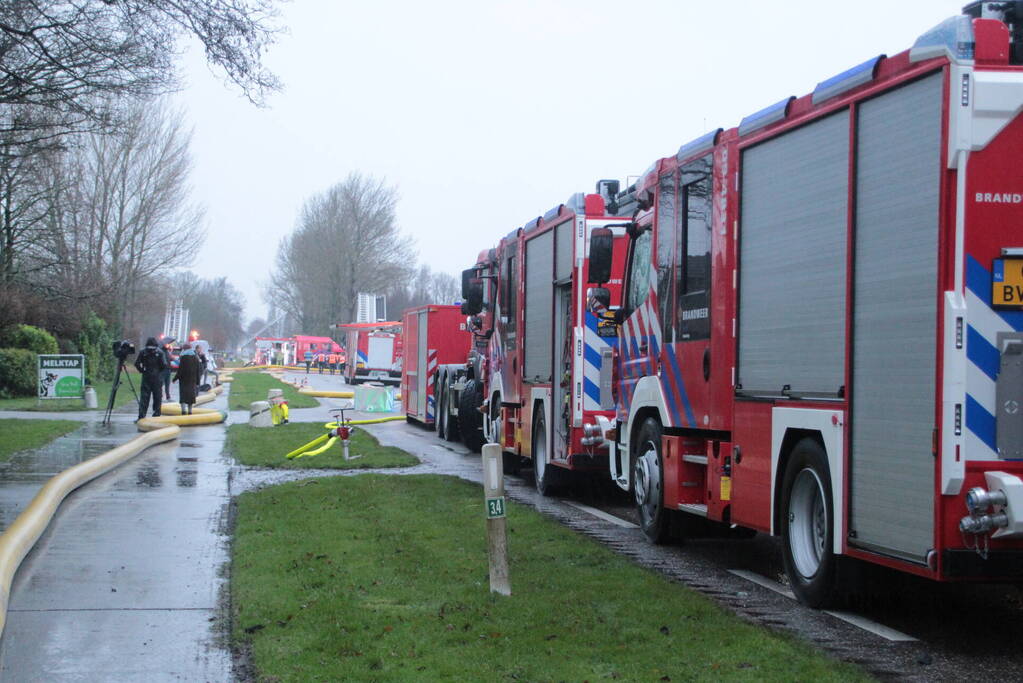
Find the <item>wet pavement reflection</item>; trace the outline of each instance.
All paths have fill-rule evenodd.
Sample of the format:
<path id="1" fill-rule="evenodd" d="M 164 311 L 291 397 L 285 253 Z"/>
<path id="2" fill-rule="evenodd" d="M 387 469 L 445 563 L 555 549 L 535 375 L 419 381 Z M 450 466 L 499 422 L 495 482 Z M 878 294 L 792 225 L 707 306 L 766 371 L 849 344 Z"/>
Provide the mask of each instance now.
<path id="1" fill-rule="evenodd" d="M 231 468 L 222 456 L 224 425 L 183 428 L 180 439 L 153 447 L 70 494 L 14 578 L 7 622 L 0 645 L 0 680 L 231 680 L 231 656 L 227 647 L 225 598 L 228 555 L 228 474 Z M 81 428 L 37 451 L 18 454 L 0 468 L 0 526 L 8 527 L 49 477 L 137 436 L 132 413 L 118 413 L 109 427 L 98 423 L 102 416 L 86 414 Z M 209 407 L 226 409 L 226 398 L 221 397 Z"/>

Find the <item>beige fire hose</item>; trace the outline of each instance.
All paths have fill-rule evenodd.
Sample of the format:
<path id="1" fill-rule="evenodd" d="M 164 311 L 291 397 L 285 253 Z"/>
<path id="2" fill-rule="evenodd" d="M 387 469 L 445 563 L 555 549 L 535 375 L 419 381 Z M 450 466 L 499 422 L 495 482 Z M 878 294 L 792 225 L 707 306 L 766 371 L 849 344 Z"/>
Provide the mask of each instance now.
<path id="1" fill-rule="evenodd" d="M 45 530 L 61 503 L 73 490 L 120 465 L 151 446 L 175 439 L 180 433 L 179 426 L 169 425 L 143 434 L 122 445 L 70 468 L 51 478 L 0 537 L 0 634 L 5 624 L 12 580 L 20 564 Z"/>

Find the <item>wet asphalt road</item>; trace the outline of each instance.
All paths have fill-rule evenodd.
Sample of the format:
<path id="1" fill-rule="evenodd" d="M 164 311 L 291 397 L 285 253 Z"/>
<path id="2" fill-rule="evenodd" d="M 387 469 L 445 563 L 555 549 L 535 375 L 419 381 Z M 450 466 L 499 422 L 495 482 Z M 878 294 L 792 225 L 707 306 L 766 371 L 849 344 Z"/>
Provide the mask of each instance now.
<path id="1" fill-rule="evenodd" d="M 0 643 L 0 677 L 4 680 L 230 680 L 231 655 L 223 638 L 227 615 L 223 595 L 228 557 L 227 514 L 230 498 L 245 490 L 311 476 L 356 476 L 360 472 L 256 470 L 234 466 L 221 455 L 224 426 L 187 428 L 180 442 L 156 447 L 71 495 L 16 576 L 7 627 Z M 791 599 L 732 573 L 735 569 L 773 581 L 781 581 L 780 549 L 775 539 L 761 535 L 749 540 L 705 539 L 658 547 L 648 544 L 636 527 L 628 499 L 611 484 L 582 481 L 549 499 L 536 494 L 530 470 L 506 479 L 508 497 L 529 505 L 639 563 L 703 593 L 749 621 L 796 636 L 883 679 L 934 680 L 969 678 L 1020 680 L 1023 655 L 1014 635 L 1023 625 L 1023 593 L 1012 586 L 943 586 L 894 573 L 878 572 L 869 581 L 885 591 L 851 607 L 850 612 L 918 639 L 910 642 L 894 642 L 825 612 L 804 608 Z M 128 414 L 109 430 L 89 421 L 80 432 L 60 440 L 42 458 L 22 456 L 0 471 L 0 524 L 6 527 L 47 477 L 134 434 Z M 418 426 L 393 422 L 365 427 L 385 444 L 399 446 L 422 458 L 422 466 L 386 472 L 448 474 L 480 482 L 480 457 Z M 294 421 L 325 421 L 340 401 L 322 398 L 320 408 L 291 411 Z M 308 383 L 319 388 L 339 388 L 341 378 L 312 374 Z M 232 412 L 232 423 L 246 420 L 247 412 Z"/>

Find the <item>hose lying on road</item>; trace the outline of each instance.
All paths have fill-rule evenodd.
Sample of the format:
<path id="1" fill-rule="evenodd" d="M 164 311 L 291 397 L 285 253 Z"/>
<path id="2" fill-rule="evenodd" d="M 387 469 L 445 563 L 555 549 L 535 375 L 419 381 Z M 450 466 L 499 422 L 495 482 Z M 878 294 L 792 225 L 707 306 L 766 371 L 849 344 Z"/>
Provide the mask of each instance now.
<path id="1" fill-rule="evenodd" d="M 128 460 L 151 446 L 175 439 L 180 433 L 180 427 L 171 424 L 139 436 L 103 454 L 74 466 L 51 478 L 40 490 L 28 505 L 0 537 L 0 634 L 5 624 L 12 580 L 21 562 L 45 530 L 61 503 L 70 492 Z"/>
<path id="2" fill-rule="evenodd" d="M 307 387 L 301 387 L 298 391 L 299 394 L 315 397 L 336 398 L 354 398 L 354 391 L 340 391 L 318 390 Z"/>
<path id="3" fill-rule="evenodd" d="M 148 432 L 165 427 L 169 425 L 190 426 L 213 424 L 224 422 L 228 416 L 225 411 L 199 408 L 193 408 L 192 414 L 182 415 L 180 404 L 167 402 L 162 405 L 161 410 L 162 415 L 158 417 L 148 417 L 139 420 L 136 424 L 139 431 Z M 202 404 L 212 402 L 223 390 L 223 386 L 218 386 L 197 396 L 195 404 Z"/>

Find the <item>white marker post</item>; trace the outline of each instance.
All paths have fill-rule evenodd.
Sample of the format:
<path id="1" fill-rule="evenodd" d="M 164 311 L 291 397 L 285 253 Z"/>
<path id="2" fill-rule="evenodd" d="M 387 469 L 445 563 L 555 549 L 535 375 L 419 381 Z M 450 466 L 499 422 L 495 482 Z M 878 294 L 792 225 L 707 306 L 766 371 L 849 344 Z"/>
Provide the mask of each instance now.
<path id="1" fill-rule="evenodd" d="M 487 519 L 490 585 L 491 591 L 507 596 L 511 594 L 507 556 L 506 514 L 505 495 L 503 480 L 502 447 L 496 444 L 485 444 L 482 449 L 483 476 Z"/>

